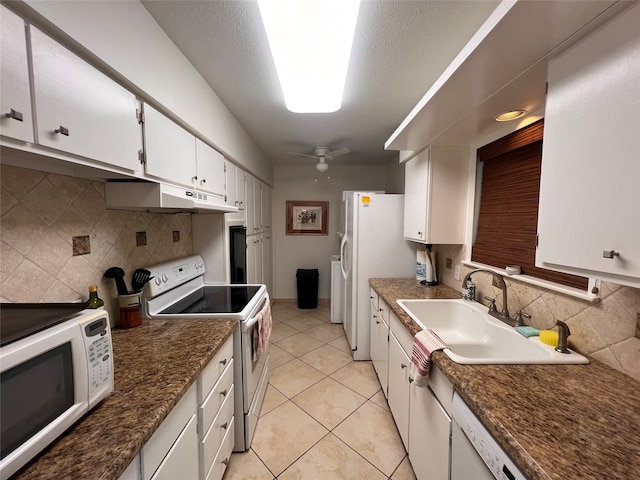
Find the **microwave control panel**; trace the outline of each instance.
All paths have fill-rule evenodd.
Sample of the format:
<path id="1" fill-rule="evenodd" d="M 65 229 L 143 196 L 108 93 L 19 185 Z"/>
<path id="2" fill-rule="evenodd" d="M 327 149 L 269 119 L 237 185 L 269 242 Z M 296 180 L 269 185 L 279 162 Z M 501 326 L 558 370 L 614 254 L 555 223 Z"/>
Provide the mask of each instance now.
<path id="1" fill-rule="evenodd" d="M 107 311 L 99 310 L 98 318 L 88 319 L 80 322 L 83 334 L 88 362 L 89 397 L 90 407 L 109 394 L 113 389 L 113 355 L 110 329 Z"/>

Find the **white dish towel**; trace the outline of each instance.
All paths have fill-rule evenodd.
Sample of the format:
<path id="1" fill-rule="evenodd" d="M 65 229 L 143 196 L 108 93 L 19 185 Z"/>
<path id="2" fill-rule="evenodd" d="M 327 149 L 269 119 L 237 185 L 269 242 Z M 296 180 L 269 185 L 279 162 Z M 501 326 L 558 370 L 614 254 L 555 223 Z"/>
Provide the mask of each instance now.
<path id="1" fill-rule="evenodd" d="M 435 351 L 447 348 L 447 345 L 430 329 L 419 331 L 414 337 L 412 351 L 412 359 L 410 367 L 410 375 L 414 380 L 417 387 L 426 387 L 429 382 L 429 374 L 431 362 L 430 356 Z"/>

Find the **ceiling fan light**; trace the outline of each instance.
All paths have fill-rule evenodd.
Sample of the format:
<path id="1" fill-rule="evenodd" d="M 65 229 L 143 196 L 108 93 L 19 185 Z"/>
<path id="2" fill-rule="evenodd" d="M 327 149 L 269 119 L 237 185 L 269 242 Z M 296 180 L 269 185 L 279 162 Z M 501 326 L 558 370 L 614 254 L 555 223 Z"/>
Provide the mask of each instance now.
<path id="1" fill-rule="evenodd" d="M 336 111 L 341 107 L 345 81 L 358 13 L 360 0 L 257 0 L 283 93 L 287 109 L 295 113 L 328 113 Z"/>
<path id="2" fill-rule="evenodd" d="M 319 161 L 316 165 L 316 170 L 320 172 L 325 172 L 328 170 L 329 166 L 326 162 L 322 161 Z"/>

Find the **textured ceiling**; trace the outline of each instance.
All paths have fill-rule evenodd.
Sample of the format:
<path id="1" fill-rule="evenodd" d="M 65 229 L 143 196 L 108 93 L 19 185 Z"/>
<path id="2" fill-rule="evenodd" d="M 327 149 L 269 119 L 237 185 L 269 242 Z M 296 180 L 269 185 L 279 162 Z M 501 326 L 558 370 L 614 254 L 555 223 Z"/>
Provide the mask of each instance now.
<path id="1" fill-rule="evenodd" d="M 352 153 L 329 162 L 337 164 L 383 164 L 398 155 L 384 150 L 384 143 L 442 72 L 495 8 L 499 1 L 418 1 L 364 0 L 361 5 L 342 106 L 338 112 L 327 114 L 295 114 L 286 110 L 256 1 L 175 1 L 142 1 L 146 8 L 177 46 L 207 81 L 273 164 L 314 164 L 313 160 L 290 155 L 285 152 L 311 153 L 315 145 L 328 145 L 334 149 L 348 147 Z M 323 35 L 322 25 L 317 25 L 317 35 Z"/>

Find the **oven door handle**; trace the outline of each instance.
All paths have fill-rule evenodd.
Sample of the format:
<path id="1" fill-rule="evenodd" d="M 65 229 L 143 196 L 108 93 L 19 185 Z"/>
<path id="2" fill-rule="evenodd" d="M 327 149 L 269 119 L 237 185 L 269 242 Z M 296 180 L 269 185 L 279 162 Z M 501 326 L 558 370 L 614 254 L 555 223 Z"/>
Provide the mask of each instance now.
<path id="1" fill-rule="evenodd" d="M 258 314 L 251 318 L 245 322 L 242 322 L 242 331 L 245 332 L 250 331 L 253 327 L 258 321 L 260 317 L 259 318 L 259 313 L 262 309 L 268 300 L 268 297 L 265 297 L 257 310 Z"/>

